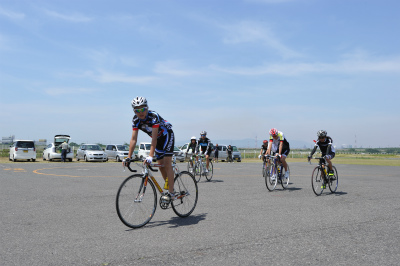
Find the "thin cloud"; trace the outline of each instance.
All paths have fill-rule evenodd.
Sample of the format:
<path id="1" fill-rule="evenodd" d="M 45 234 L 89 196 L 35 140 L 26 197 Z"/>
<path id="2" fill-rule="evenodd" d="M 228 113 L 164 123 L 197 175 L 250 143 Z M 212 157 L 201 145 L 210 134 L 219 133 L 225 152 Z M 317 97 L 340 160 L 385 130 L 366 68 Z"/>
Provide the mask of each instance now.
<path id="1" fill-rule="evenodd" d="M 144 84 L 152 82 L 157 80 L 158 78 L 154 76 L 129 76 L 124 74 L 118 73 L 114 73 L 101 70 L 98 74 L 91 72 L 86 73 L 85 76 L 89 76 L 90 77 L 96 81 L 102 83 L 127 83 L 140 84 Z"/>
<path id="2" fill-rule="evenodd" d="M 184 66 L 182 64 L 180 61 L 166 61 L 162 62 L 157 62 L 154 70 L 157 73 L 162 74 L 166 74 L 176 76 L 191 76 L 199 73 L 200 72 L 191 70 Z"/>
<path id="3" fill-rule="evenodd" d="M 225 30 L 227 35 L 224 39 L 225 43 L 235 44 L 244 43 L 261 43 L 274 50 L 278 52 L 282 56 L 286 58 L 302 57 L 303 55 L 291 49 L 284 44 L 282 42 L 274 33 L 270 28 L 264 25 L 251 21 L 240 21 L 242 22 L 232 25 L 225 25 L 219 26 Z"/>
<path id="4" fill-rule="evenodd" d="M 93 91 L 97 91 L 95 89 L 85 88 L 50 88 L 44 90 L 44 93 L 51 96 L 71 95 L 84 94 L 89 94 L 95 92 Z"/>
<path id="5" fill-rule="evenodd" d="M 71 22 L 79 23 L 80 22 L 89 22 L 93 20 L 92 18 L 79 14 L 72 14 L 68 15 L 59 13 L 54 11 L 45 9 L 45 13 L 49 16 L 59 19 Z"/>
<path id="6" fill-rule="evenodd" d="M 272 75 L 293 76 L 312 73 L 341 73 L 345 74 L 368 73 L 400 73 L 400 57 L 389 60 L 368 60 L 364 59 L 354 60 L 347 60 L 334 63 L 283 63 L 271 64 L 254 67 L 239 67 L 227 68 L 214 65 L 210 66 L 212 69 L 223 72 L 232 74 L 248 76 L 267 75 Z"/>
<path id="7" fill-rule="evenodd" d="M 0 15 L 7 17 L 11 19 L 17 20 L 18 19 L 23 19 L 25 18 L 25 14 L 23 13 L 19 13 L 4 9 L 1 6 L 0 9 Z"/>

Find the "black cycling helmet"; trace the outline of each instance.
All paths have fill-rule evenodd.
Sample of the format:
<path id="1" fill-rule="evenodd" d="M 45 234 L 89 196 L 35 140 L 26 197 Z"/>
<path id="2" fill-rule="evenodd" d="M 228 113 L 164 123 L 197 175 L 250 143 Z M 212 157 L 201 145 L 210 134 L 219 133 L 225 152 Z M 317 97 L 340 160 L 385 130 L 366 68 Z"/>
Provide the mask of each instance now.
<path id="1" fill-rule="evenodd" d="M 320 130 L 317 132 L 317 136 L 320 137 L 326 137 L 327 136 L 327 132 L 324 130 Z"/>

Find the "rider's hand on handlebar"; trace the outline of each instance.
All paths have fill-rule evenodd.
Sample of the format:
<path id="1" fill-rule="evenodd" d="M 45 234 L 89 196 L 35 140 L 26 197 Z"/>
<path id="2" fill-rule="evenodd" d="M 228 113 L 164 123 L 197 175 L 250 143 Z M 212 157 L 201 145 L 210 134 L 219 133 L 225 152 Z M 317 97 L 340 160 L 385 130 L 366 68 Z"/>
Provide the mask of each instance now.
<path id="1" fill-rule="evenodd" d="M 153 160 L 153 157 L 149 156 L 147 156 L 144 162 L 144 163 L 151 164 Z"/>
<path id="2" fill-rule="evenodd" d="M 263 155 L 259 155 L 258 158 L 261 159 L 261 156 Z"/>
<path id="3" fill-rule="evenodd" d="M 131 160 L 130 158 L 127 158 L 122 161 L 123 166 L 125 166 L 125 167 L 129 165 Z"/>

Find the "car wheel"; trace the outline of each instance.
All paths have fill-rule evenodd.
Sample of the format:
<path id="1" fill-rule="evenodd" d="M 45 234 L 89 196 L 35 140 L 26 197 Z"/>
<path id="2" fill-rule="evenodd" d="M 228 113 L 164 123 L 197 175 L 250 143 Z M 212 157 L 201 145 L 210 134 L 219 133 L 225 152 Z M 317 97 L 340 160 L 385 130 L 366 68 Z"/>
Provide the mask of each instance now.
<path id="1" fill-rule="evenodd" d="M 87 163 L 88 161 L 87 156 L 85 154 L 84 159 Z"/>
<path id="2" fill-rule="evenodd" d="M 72 158 L 71 159 L 70 157 L 69 162 L 72 162 Z"/>
<path id="3" fill-rule="evenodd" d="M 117 162 L 120 162 L 121 161 L 119 156 L 117 156 L 116 159 Z"/>
<path id="4" fill-rule="evenodd" d="M 13 157 L 12 161 L 15 162 L 16 162 L 16 159 L 14 158 L 14 154 Z"/>
<path id="5" fill-rule="evenodd" d="M 78 162 L 80 160 L 77 156 L 76 159 Z"/>
<path id="6" fill-rule="evenodd" d="M 48 154 L 48 160 L 51 161 L 53 160 L 50 158 L 50 154 Z"/>
<path id="7" fill-rule="evenodd" d="M 32 162 L 35 162 L 36 160 L 37 159 L 32 159 Z"/>

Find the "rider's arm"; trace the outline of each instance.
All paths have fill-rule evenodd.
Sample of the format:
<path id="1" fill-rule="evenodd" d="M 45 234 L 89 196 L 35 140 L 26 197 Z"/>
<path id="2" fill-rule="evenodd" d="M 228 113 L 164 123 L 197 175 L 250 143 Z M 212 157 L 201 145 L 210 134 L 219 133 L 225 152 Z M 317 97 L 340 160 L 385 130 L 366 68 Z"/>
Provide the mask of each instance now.
<path id="1" fill-rule="evenodd" d="M 317 148 L 317 144 L 316 144 L 311 152 L 310 151 L 309 157 L 313 157 L 312 156 L 315 152 Z"/>
<path id="2" fill-rule="evenodd" d="M 136 146 L 137 141 L 138 131 L 137 129 L 134 129 L 132 133 L 132 137 L 131 138 L 129 147 L 128 158 L 131 158 L 133 153 Z"/>

